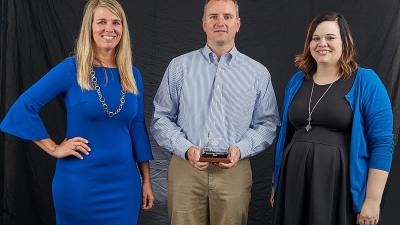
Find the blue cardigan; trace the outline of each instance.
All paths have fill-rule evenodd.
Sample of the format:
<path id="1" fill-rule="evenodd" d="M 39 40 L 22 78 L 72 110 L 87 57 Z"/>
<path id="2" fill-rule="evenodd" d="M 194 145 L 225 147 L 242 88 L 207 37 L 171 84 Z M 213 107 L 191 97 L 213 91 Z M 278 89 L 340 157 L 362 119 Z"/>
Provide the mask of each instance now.
<path id="1" fill-rule="evenodd" d="M 386 171 L 390 170 L 393 148 L 393 118 L 391 104 L 386 89 L 376 73 L 372 69 L 358 68 L 354 82 L 352 87 L 345 97 L 353 111 L 353 117 L 351 137 L 349 170 L 350 180 L 350 186 L 353 202 L 353 209 L 355 213 L 360 213 L 366 194 L 366 187 L 369 168 L 377 169 Z M 300 71 L 293 76 L 288 83 L 285 89 L 285 96 L 283 106 L 282 123 L 277 142 L 275 152 L 274 183 L 275 190 L 277 189 L 283 152 L 293 135 L 288 133 L 288 113 L 291 102 L 302 84 L 304 77 L 304 72 Z"/>

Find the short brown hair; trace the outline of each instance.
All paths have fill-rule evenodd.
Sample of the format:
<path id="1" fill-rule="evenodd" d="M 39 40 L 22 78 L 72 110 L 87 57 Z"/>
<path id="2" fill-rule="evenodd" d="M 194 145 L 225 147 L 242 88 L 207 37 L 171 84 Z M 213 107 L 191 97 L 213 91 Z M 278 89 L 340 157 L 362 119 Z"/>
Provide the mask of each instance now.
<path id="1" fill-rule="evenodd" d="M 356 60 L 356 54 L 355 45 L 347 22 L 343 15 L 336 12 L 328 12 L 330 13 L 323 14 L 316 17 L 312 20 L 308 27 L 305 41 L 303 53 L 295 56 L 295 64 L 300 70 L 304 71 L 305 75 L 307 79 L 311 79 L 313 74 L 317 71 L 317 64 L 315 60 L 312 56 L 310 50 L 310 44 L 313 35 L 316 29 L 319 24 L 325 21 L 335 21 L 338 23 L 343 46 L 342 45 L 343 50 L 342 54 L 338 62 L 339 66 L 339 75 L 344 79 L 348 78 L 354 74 L 358 67 Z"/>
<path id="2" fill-rule="evenodd" d="M 238 1 L 236 0 L 231 0 L 234 4 L 236 8 L 236 15 L 238 19 L 239 17 L 239 8 Z M 203 18 L 204 18 L 206 10 L 206 8 L 209 2 L 213 0 L 206 0 L 204 5 Z"/>

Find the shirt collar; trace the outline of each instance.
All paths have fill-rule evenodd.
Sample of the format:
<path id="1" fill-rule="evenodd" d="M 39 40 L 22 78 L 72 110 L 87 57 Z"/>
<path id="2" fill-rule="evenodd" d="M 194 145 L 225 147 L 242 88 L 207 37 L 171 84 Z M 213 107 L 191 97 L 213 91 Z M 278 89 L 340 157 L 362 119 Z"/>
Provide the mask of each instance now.
<path id="1" fill-rule="evenodd" d="M 202 49 L 202 53 L 203 55 L 209 63 L 214 63 L 218 64 L 217 57 L 214 52 L 210 49 L 208 45 L 206 44 L 204 48 Z M 230 65 L 234 58 L 236 58 L 238 54 L 238 51 L 234 45 L 233 48 L 228 52 L 221 56 L 220 61 L 225 61 L 226 63 L 226 64 Z"/>

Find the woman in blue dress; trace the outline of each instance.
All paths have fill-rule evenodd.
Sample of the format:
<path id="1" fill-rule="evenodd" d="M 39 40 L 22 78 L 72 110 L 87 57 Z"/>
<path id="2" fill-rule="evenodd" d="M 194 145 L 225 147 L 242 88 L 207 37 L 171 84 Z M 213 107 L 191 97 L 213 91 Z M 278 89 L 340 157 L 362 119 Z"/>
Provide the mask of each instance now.
<path id="1" fill-rule="evenodd" d="M 56 212 L 57 225 L 71 225 L 86 224 L 123 225 L 136 224 L 140 208 L 145 209 L 152 208 L 154 200 L 150 177 L 148 160 L 153 159 L 144 120 L 143 97 L 143 86 L 140 71 L 132 65 L 130 40 L 126 16 L 120 4 L 115 0 L 90 0 L 86 4 L 81 28 L 75 51 L 75 56 L 67 58 L 52 69 L 41 79 L 19 97 L 5 117 L 0 126 L 0 130 L 27 140 L 31 140 L 50 155 L 58 159 L 52 185 L 54 205 Z M 58 95 L 63 96 L 67 113 L 67 128 L 65 141 L 57 145 L 50 137 L 39 116 L 40 108 Z"/>

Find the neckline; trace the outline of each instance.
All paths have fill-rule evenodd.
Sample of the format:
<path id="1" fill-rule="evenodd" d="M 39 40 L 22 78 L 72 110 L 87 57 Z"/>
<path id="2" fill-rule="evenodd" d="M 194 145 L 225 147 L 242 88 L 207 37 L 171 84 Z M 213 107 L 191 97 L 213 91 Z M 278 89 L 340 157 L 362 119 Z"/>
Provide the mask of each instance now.
<path id="1" fill-rule="evenodd" d="M 107 69 L 118 69 L 118 67 L 107 67 L 99 65 L 93 64 L 93 67 L 95 68 L 99 68 L 102 69 L 100 68 Z"/>
<path id="2" fill-rule="evenodd" d="M 340 77 L 336 80 L 332 82 L 324 84 L 319 84 L 316 82 L 315 82 L 313 77 L 311 78 L 313 79 L 309 80 L 315 84 L 315 86 L 320 87 L 325 87 L 335 83 L 339 81 L 340 80 L 342 80 L 342 77 Z"/>

